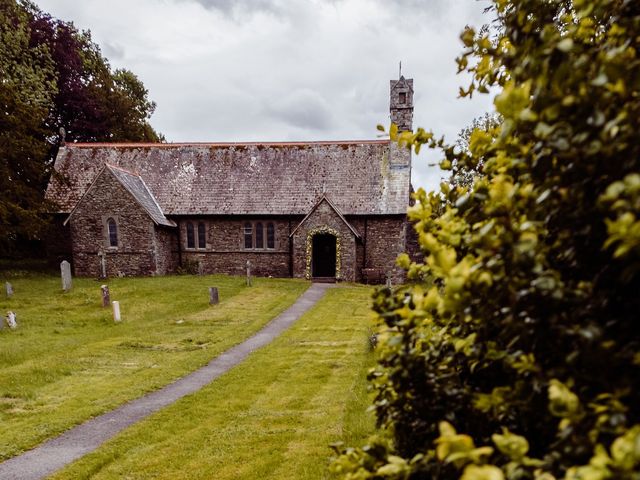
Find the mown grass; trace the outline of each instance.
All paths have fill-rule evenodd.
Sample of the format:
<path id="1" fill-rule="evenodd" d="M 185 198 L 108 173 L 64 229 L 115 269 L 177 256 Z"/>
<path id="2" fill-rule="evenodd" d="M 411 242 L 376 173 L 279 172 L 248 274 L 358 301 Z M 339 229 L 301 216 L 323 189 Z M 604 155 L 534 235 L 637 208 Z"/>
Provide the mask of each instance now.
<path id="1" fill-rule="evenodd" d="M 242 278 L 223 276 L 191 276 L 115 279 L 109 281 L 112 300 L 120 300 L 123 323 L 113 323 L 110 309 L 101 308 L 100 283 L 89 279 L 75 279 L 72 291 L 63 294 L 59 277 L 21 275 L 9 278 L 15 289 L 15 295 L 9 300 L 0 292 L 0 314 L 12 309 L 17 313 L 19 328 L 13 331 L 4 328 L 0 333 L 0 459 L 9 458 L 85 420 L 158 388 L 205 364 L 212 358 L 249 336 L 289 306 L 308 287 L 308 283 L 294 280 L 256 279 L 253 287 L 247 289 Z M 219 286 L 221 302 L 218 306 L 208 306 L 208 286 Z"/>
<path id="2" fill-rule="evenodd" d="M 340 440 L 356 445 L 373 430 L 373 417 L 367 411 L 366 370 L 371 364 L 373 356 L 368 347 L 367 328 L 370 289 L 363 287 L 343 287 L 332 289 L 290 329 L 269 345 L 254 353 L 244 362 L 205 388 L 129 428 L 96 451 L 54 475 L 53 479 L 279 479 L 329 479 L 328 464 L 331 453 L 328 444 Z"/>

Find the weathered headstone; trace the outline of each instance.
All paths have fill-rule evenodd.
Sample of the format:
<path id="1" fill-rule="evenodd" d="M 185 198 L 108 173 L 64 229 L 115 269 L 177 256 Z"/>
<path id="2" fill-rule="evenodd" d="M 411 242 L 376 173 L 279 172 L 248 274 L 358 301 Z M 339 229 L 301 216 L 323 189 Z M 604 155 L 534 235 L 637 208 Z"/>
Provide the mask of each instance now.
<path id="1" fill-rule="evenodd" d="M 10 298 L 13 296 L 14 291 L 12 286 L 11 283 L 7 282 L 5 283 L 6 293 L 7 297 Z"/>
<path id="2" fill-rule="evenodd" d="M 219 295 L 218 288 L 216 287 L 209 287 L 209 304 L 211 305 L 218 304 L 219 302 Z"/>
<path id="3" fill-rule="evenodd" d="M 72 287 L 72 280 L 70 263 L 65 260 L 60 263 L 63 291 L 70 291 Z"/>
<path id="4" fill-rule="evenodd" d="M 114 322 L 120 322 L 121 320 L 120 306 L 119 301 L 114 301 L 112 302 L 113 310 L 113 314 Z"/>
<path id="5" fill-rule="evenodd" d="M 101 287 L 102 301 L 102 306 L 107 308 L 110 304 L 110 294 L 108 285 L 102 285 Z"/>
<path id="6" fill-rule="evenodd" d="M 392 274 L 388 273 L 386 279 L 386 287 L 390 289 L 392 288 L 392 284 L 391 275 Z"/>
<path id="7" fill-rule="evenodd" d="M 198 260 L 198 275 L 201 276 L 204 274 L 204 266 L 202 261 L 200 260 Z"/>
<path id="8" fill-rule="evenodd" d="M 10 311 L 7 314 L 6 321 L 8 326 L 12 329 L 13 329 L 17 328 L 17 324 L 16 315 L 14 312 Z"/>
<path id="9" fill-rule="evenodd" d="M 247 260 L 246 265 L 246 285 L 248 286 L 252 286 L 251 268 L 251 264 L 250 260 Z"/>

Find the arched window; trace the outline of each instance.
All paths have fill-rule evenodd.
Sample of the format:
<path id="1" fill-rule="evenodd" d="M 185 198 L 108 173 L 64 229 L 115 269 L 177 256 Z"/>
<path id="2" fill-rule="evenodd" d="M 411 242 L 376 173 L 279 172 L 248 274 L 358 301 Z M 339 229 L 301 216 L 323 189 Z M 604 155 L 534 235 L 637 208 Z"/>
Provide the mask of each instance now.
<path id="1" fill-rule="evenodd" d="M 275 232 L 274 225 L 272 222 L 268 222 L 270 223 L 267 223 L 267 248 L 270 249 L 274 249 L 275 247 Z"/>
<path id="2" fill-rule="evenodd" d="M 107 221 L 108 233 L 109 247 L 118 247 L 118 238 L 117 225 L 115 219 L 109 218 Z"/>
<path id="3" fill-rule="evenodd" d="M 255 232 L 255 248 L 258 249 L 263 249 L 264 247 L 264 236 L 263 225 L 261 222 L 257 222 L 259 223 L 256 223 Z"/>
<path id="4" fill-rule="evenodd" d="M 187 248 L 195 248 L 195 244 L 194 227 L 193 223 L 189 222 L 188 222 L 186 226 L 187 236 Z"/>
<path id="5" fill-rule="evenodd" d="M 203 222 L 199 222 L 198 225 L 198 248 L 203 249 L 207 248 L 206 247 L 206 230 L 205 225 Z"/>
<path id="6" fill-rule="evenodd" d="M 245 249 L 249 249 L 253 248 L 253 228 L 251 222 L 245 222 L 244 225 L 244 247 Z"/>

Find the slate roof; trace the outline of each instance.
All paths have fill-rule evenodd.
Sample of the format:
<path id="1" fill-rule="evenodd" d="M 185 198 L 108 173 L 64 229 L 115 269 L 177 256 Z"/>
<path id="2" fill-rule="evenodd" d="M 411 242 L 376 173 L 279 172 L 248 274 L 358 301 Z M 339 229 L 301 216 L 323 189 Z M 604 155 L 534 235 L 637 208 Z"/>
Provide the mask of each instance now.
<path id="1" fill-rule="evenodd" d="M 144 208 L 154 222 L 159 225 L 170 226 L 176 226 L 175 222 L 167 219 L 153 195 L 148 188 L 142 178 L 138 175 L 107 163 L 105 166 L 115 177 L 132 195 L 140 206 Z"/>
<path id="2" fill-rule="evenodd" d="M 325 201 L 329 205 L 342 221 L 351 231 L 357 239 L 361 239 L 361 235 L 359 233 L 346 219 L 342 213 L 336 205 L 325 195 L 324 193 L 311 210 L 297 226 L 293 230 L 288 237 L 292 237 L 296 232 L 312 215 L 319 206 Z"/>
<path id="3" fill-rule="evenodd" d="M 54 167 L 57 174 L 52 177 L 45 197 L 57 204 L 62 214 L 72 210 L 105 164 L 135 172 L 140 193 L 144 184 L 150 198 L 155 198 L 163 215 L 254 214 L 286 215 L 291 214 L 306 215 L 324 192 L 330 195 L 339 210 L 346 215 L 369 214 L 405 214 L 409 202 L 410 166 L 400 168 L 390 164 L 391 147 L 388 140 L 325 142 L 178 144 L 68 144 L 60 148 Z"/>
<path id="4" fill-rule="evenodd" d="M 105 164 L 96 177 L 96 178 L 104 171 L 109 171 L 124 188 L 133 196 L 135 200 L 149 215 L 155 224 L 164 226 L 175 227 L 176 223 L 166 218 L 159 205 L 141 177 L 134 173 L 109 164 Z M 74 213 L 72 209 L 70 216 Z"/>

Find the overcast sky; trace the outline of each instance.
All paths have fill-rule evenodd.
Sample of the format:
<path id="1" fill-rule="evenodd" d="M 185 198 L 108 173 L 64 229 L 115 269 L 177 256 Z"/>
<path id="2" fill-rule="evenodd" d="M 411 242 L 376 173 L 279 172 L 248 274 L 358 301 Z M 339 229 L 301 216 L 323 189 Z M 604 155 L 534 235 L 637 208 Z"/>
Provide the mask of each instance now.
<path id="1" fill-rule="evenodd" d="M 78 29 L 89 29 L 113 68 L 129 68 L 143 81 L 157 107 L 150 123 L 171 142 L 206 141 L 264 141 L 376 139 L 376 124 L 389 124 L 389 79 L 397 79 L 399 60 L 405 77 L 414 79 L 415 99 L 414 127 L 421 126 L 454 141 L 457 133 L 475 117 L 491 109 L 492 98 L 457 99 L 458 86 L 468 83 L 466 78 L 456 74 L 455 57 L 463 50 L 458 36 L 466 24 L 479 26 L 490 21 L 482 13 L 487 1 L 466 0 L 35 0 L 41 9 L 62 20 L 73 21 Z M 413 159 L 413 184 L 434 189 L 444 174 L 431 165 L 439 158 L 427 152 Z"/>

